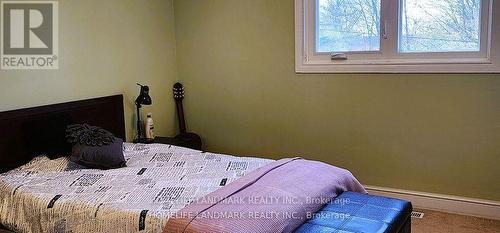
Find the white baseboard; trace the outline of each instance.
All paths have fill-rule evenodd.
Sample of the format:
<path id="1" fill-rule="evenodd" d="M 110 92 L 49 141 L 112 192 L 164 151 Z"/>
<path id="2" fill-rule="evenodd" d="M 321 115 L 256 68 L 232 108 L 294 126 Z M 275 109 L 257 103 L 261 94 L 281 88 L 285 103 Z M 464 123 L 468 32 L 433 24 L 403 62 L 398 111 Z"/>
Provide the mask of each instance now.
<path id="1" fill-rule="evenodd" d="M 439 211 L 486 218 L 500 220 L 500 202 L 480 199 L 469 198 L 449 195 L 421 192 L 374 186 L 366 185 L 365 187 L 370 194 L 390 197 L 408 200 L 411 202 L 414 208 L 419 208 Z"/>

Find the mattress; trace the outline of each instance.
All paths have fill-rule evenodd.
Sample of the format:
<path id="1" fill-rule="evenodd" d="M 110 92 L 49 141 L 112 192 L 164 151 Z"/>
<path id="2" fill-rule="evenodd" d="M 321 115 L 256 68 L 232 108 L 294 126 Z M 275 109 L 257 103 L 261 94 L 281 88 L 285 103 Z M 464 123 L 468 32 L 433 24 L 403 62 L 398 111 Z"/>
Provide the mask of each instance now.
<path id="1" fill-rule="evenodd" d="M 51 160 L 44 156 L 37 157 L 24 166 L 0 175 L 0 224 L 19 232 L 162 232 L 167 220 L 190 203 L 238 179 L 251 171 L 270 163 L 275 160 L 246 157 L 240 157 L 204 152 L 162 144 L 134 144 L 124 143 L 124 154 L 128 167 L 118 169 L 108 170 L 87 169 L 69 161 L 66 157 Z"/>

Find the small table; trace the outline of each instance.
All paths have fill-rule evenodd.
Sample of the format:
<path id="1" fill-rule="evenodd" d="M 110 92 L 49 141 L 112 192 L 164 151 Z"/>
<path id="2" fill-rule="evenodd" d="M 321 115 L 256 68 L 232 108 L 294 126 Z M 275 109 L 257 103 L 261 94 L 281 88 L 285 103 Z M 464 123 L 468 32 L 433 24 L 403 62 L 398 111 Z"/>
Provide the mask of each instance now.
<path id="1" fill-rule="evenodd" d="M 201 141 L 198 136 L 194 137 L 192 135 L 188 134 L 182 135 L 182 134 L 175 137 L 157 137 L 153 140 L 148 139 L 134 140 L 134 143 L 140 143 L 149 144 L 154 143 L 167 144 L 177 146 L 185 147 L 197 150 L 201 150 L 202 145 Z"/>

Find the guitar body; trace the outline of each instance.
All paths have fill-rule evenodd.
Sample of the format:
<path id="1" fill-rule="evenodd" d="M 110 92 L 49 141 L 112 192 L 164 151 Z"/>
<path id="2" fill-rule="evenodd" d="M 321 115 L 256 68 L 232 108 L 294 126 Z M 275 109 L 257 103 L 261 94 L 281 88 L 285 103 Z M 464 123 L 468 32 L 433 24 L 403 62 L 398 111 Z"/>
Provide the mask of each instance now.
<path id="1" fill-rule="evenodd" d="M 180 133 L 174 138 L 179 141 L 178 145 L 198 150 L 201 150 L 202 144 L 201 137 L 194 133 L 187 132 L 186 127 L 182 101 L 184 97 L 184 89 L 182 83 L 175 83 L 173 89 L 174 98 L 176 102 L 177 114 L 178 116 Z"/>
<path id="2" fill-rule="evenodd" d="M 175 136 L 175 139 L 179 141 L 179 146 L 187 147 L 192 149 L 201 150 L 202 146 L 202 144 L 201 137 L 194 133 L 192 133 L 186 132 L 188 133 L 177 134 L 179 135 Z"/>

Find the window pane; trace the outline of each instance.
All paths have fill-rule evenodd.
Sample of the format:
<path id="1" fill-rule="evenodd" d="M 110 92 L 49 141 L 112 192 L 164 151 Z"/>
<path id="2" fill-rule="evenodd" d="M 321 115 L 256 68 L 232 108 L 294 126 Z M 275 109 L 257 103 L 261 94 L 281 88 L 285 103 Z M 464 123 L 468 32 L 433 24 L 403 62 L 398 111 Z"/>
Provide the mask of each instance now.
<path id="1" fill-rule="evenodd" d="M 316 52 L 337 52 L 360 51 L 378 51 L 380 47 L 380 12 L 381 0 L 317 0 L 318 13 L 317 17 L 316 34 Z"/>
<path id="2" fill-rule="evenodd" d="M 481 0 L 400 0 L 401 9 L 399 49 L 400 52 L 437 52 L 470 51 L 480 51 L 480 18 Z"/>

